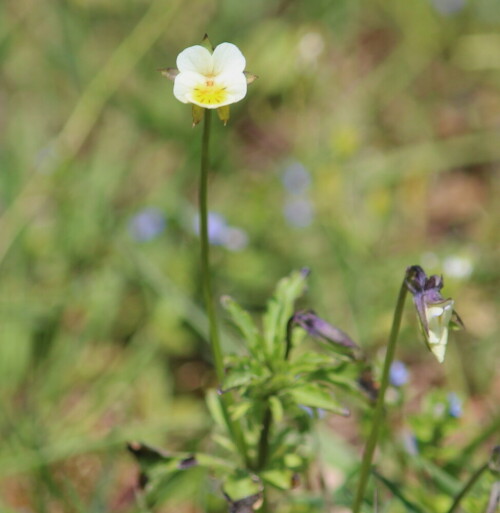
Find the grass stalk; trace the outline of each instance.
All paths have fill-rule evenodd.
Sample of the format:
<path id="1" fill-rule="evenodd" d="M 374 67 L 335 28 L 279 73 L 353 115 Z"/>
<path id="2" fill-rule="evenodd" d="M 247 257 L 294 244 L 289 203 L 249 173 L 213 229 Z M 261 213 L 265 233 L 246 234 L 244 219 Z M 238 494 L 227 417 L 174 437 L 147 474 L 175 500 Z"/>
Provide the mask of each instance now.
<path id="1" fill-rule="evenodd" d="M 377 398 L 371 431 L 367 442 L 365 448 L 361 465 L 360 476 L 354 501 L 352 513 L 359 513 L 360 511 L 369 477 L 371 472 L 371 468 L 374 452 L 377 444 L 380 428 L 383 421 L 384 413 L 384 402 L 385 394 L 389 381 L 390 368 L 393 360 L 401 322 L 407 290 L 406 280 L 403 280 L 398 297 L 395 310 L 385 358 L 383 371 L 380 388 Z"/>
<path id="2" fill-rule="evenodd" d="M 462 500 L 481 476 L 489 467 L 489 462 L 485 462 L 481 467 L 476 470 L 465 484 L 458 494 L 456 496 L 454 500 L 447 513 L 454 513 L 457 509 L 459 505 Z"/>

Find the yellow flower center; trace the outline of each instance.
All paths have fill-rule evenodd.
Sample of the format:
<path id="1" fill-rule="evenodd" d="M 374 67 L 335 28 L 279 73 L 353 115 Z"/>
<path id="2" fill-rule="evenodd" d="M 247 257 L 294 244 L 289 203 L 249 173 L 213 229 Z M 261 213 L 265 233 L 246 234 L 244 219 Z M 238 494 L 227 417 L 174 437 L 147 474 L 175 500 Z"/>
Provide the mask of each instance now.
<path id="1" fill-rule="evenodd" d="M 219 85 L 215 85 L 213 79 L 207 79 L 205 84 L 195 87 L 193 93 L 193 100 L 201 104 L 210 105 L 216 105 L 222 103 L 227 99 L 227 95 L 226 88 Z"/>

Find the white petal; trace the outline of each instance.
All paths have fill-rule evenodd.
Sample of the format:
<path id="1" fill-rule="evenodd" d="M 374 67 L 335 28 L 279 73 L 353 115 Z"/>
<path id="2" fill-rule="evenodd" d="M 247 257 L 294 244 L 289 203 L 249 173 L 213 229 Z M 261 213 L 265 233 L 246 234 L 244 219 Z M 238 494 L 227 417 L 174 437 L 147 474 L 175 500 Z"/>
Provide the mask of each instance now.
<path id="1" fill-rule="evenodd" d="M 245 58 L 236 45 L 229 43 L 222 43 L 216 47 L 212 56 L 213 58 L 213 73 L 216 75 L 227 72 L 232 73 L 242 73 L 245 68 L 246 62 Z"/>
<path id="2" fill-rule="evenodd" d="M 426 305 L 425 313 L 428 324 L 427 340 L 429 344 L 429 347 L 440 363 L 444 361 L 448 336 L 448 328 L 453 311 L 453 300 L 449 299 L 441 302 L 429 305 Z"/>
<path id="3" fill-rule="evenodd" d="M 174 83 L 173 93 L 176 98 L 183 103 L 192 103 L 192 96 L 194 88 L 201 85 L 205 84 L 205 77 L 199 74 L 191 71 L 185 71 L 176 76 Z"/>
<path id="4" fill-rule="evenodd" d="M 434 355 L 437 359 L 439 363 L 443 363 L 445 358 L 446 350 L 446 345 L 447 339 L 442 343 L 437 345 L 433 345 L 431 346 L 431 350 Z"/>
<path id="5" fill-rule="evenodd" d="M 206 76 L 213 74 L 213 58 L 208 49 L 200 45 L 194 45 L 196 46 L 189 47 L 184 50 L 178 55 L 176 63 L 179 70 L 181 72 L 189 71 L 199 73 Z"/>
<path id="6" fill-rule="evenodd" d="M 225 73 L 218 76 L 215 81 L 216 84 L 224 86 L 226 90 L 227 96 L 226 100 L 216 107 L 218 107 L 231 104 L 239 101 L 245 97 L 247 90 L 247 83 L 245 75 L 242 73 Z"/>

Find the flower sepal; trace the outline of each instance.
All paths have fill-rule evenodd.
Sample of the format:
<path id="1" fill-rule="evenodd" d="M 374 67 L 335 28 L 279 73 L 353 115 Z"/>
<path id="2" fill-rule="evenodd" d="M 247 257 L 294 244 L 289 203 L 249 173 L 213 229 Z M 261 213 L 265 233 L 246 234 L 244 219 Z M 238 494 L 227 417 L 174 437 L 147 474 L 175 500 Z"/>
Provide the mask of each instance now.
<path id="1" fill-rule="evenodd" d="M 220 120 L 223 122 L 224 126 L 226 126 L 228 121 L 230 117 L 230 106 L 228 105 L 226 106 L 220 107 L 217 109 L 217 113 Z"/>
<path id="2" fill-rule="evenodd" d="M 193 125 L 191 126 L 195 127 L 198 124 L 203 120 L 204 114 L 205 109 L 202 107 L 197 106 L 199 105 L 192 104 L 192 113 Z"/>
<path id="3" fill-rule="evenodd" d="M 214 47 L 209 38 L 208 34 L 206 32 L 201 42 L 201 46 L 205 47 L 211 53 L 215 52 L 214 51 Z"/>
<path id="4" fill-rule="evenodd" d="M 251 84 L 252 83 L 259 78 L 258 77 L 258 76 L 254 74 L 247 71 L 242 72 L 244 73 L 246 80 L 247 84 Z"/>
<path id="5" fill-rule="evenodd" d="M 158 70 L 162 75 L 163 76 L 172 81 L 175 81 L 175 79 L 180 72 L 177 68 L 163 68 Z"/>

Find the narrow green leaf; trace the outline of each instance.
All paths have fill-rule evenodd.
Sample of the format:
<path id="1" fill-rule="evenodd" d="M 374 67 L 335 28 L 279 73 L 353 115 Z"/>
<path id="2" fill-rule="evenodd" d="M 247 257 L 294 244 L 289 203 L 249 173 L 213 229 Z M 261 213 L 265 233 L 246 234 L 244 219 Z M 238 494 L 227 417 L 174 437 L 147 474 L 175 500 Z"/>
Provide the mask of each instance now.
<path id="1" fill-rule="evenodd" d="M 349 415 L 349 411 L 340 405 L 337 400 L 333 398 L 331 394 L 325 389 L 315 384 L 306 384 L 291 388 L 288 392 L 297 404 L 317 408 L 321 408 L 345 416 Z"/>
<path id="2" fill-rule="evenodd" d="M 415 456 L 410 461 L 416 464 L 421 469 L 428 473 L 436 487 L 445 493 L 452 496 L 456 495 L 461 490 L 461 482 L 439 467 L 430 461 L 420 456 Z"/>
<path id="3" fill-rule="evenodd" d="M 207 468 L 211 470 L 222 470 L 227 471 L 236 468 L 236 464 L 232 461 L 213 456 L 205 453 L 196 453 L 195 456 L 200 466 Z"/>
<path id="4" fill-rule="evenodd" d="M 240 366 L 238 367 L 230 368 L 227 373 L 223 381 L 222 386 L 222 390 L 225 391 L 245 385 L 251 382 L 255 376 L 252 370 L 246 367 Z"/>
<path id="5" fill-rule="evenodd" d="M 272 469 L 260 473 L 261 478 L 266 482 L 271 485 L 279 489 L 284 490 L 290 490 L 293 486 L 293 471 L 286 469 Z"/>
<path id="6" fill-rule="evenodd" d="M 279 281 L 274 294 L 268 303 L 266 314 L 264 316 L 263 321 L 265 341 L 268 355 L 275 357 L 281 355 L 284 350 L 284 342 L 286 337 L 287 323 L 293 314 L 295 302 L 304 292 L 308 270 L 294 271 L 290 276 L 286 277 Z"/>
<path id="7" fill-rule="evenodd" d="M 237 452 L 236 447 L 232 441 L 228 437 L 218 433 L 213 433 L 211 437 L 215 443 L 217 443 L 219 446 L 232 453 L 236 453 Z"/>
<path id="8" fill-rule="evenodd" d="M 284 462 L 287 468 L 297 470 L 295 469 L 300 469 L 304 464 L 304 460 L 299 456 L 296 454 L 292 452 L 290 452 L 284 456 Z"/>
<path id="9" fill-rule="evenodd" d="M 219 427 L 226 429 L 226 423 L 221 403 L 221 398 L 218 393 L 213 389 L 209 389 L 206 395 L 206 403 L 212 418 Z"/>
<path id="10" fill-rule="evenodd" d="M 224 493 L 234 501 L 235 501 L 258 494 L 262 491 L 262 485 L 257 476 L 247 471 L 240 469 L 229 476 L 225 481 L 223 485 Z"/>
<path id="11" fill-rule="evenodd" d="M 242 401 L 244 402 L 239 402 L 239 403 L 232 406 L 231 411 L 231 417 L 233 420 L 237 420 L 241 418 L 248 413 L 248 412 L 251 408 L 253 404 L 249 401 Z"/>
<path id="12" fill-rule="evenodd" d="M 221 304 L 230 315 L 233 322 L 239 330 L 247 343 L 250 351 L 254 352 L 262 350 L 261 337 L 258 329 L 249 313 L 242 308 L 234 299 L 228 296 L 223 296 L 221 299 Z"/>
<path id="13" fill-rule="evenodd" d="M 276 396 L 271 396 L 269 399 L 269 403 L 273 418 L 276 423 L 280 423 L 282 420 L 284 411 L 282 403 L 278 397 Z"/>
<path id="14" fill-rule="evenodd" d="M 398 500 L 404 504 L 408 511 L 415 513 L 425 513 L 419 506 L 407 499 L 404 495 L 400 490 L 398 485 L 389 480 L 373 469 L 372 472 L 376 478 L 384 484 L 392 493 Z"/>

